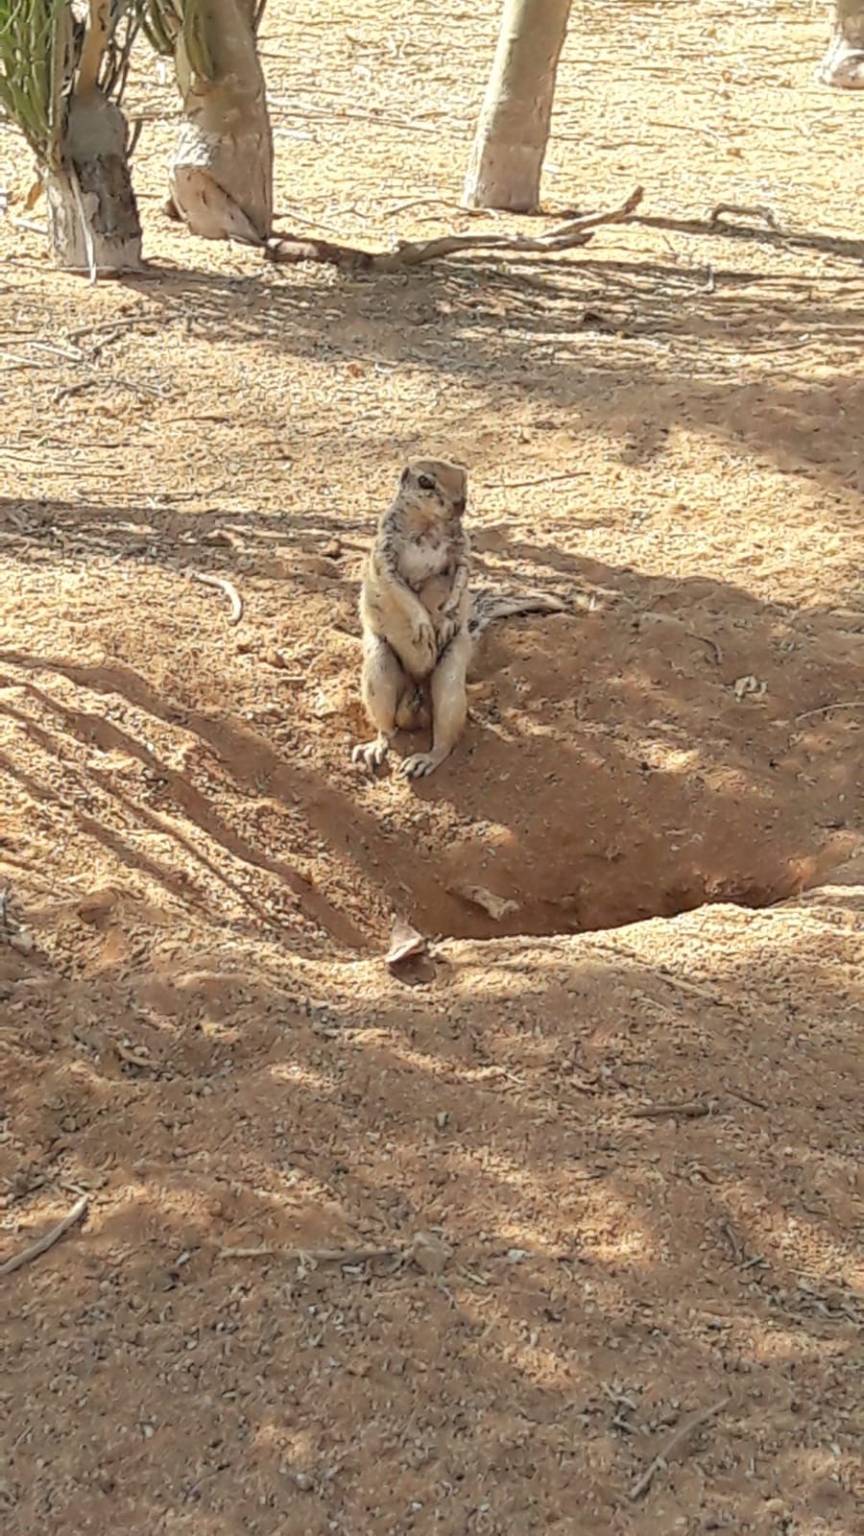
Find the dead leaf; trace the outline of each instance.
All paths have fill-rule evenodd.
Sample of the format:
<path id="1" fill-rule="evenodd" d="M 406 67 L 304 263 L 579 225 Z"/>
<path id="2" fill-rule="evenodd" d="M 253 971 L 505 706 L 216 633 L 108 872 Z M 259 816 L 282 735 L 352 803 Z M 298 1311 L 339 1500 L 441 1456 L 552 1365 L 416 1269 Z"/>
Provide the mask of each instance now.
<path id="1" fill-rule="evenodd" d="M 479 907 L 496 921 L 501 921 L 506 915 L 519 911 L 519 903 L 515 901 L 501 897 L 483 887 L 466 884 L 461 884 L 452 887 L 453 892 L 474 905 Z"/>
<path id="2" fill-rule="evenodd" d="M 385 958 L 385 963 L 389 966 L 395 966 L 409 959 L 425 955 L 427 951 L 427 939 L 402 918 L 395 917 L 391 929 L 390 945 Z"/>

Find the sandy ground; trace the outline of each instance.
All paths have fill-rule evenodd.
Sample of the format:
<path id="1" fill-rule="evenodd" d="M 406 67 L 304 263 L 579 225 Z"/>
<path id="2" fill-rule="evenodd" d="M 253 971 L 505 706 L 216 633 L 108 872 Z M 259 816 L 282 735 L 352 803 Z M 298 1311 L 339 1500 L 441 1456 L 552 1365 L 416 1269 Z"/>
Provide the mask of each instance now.
<path id="1" fill-rule="evenodd" d="M 143 53 L 126 104 L 144 125 L 134 165 L 150 266 L 141 276 L 95 287 L 50 271 L 39 235 L 0 222 L 0 600 L 0 882 L 9 889 L 0 965 L 0 1264 L 89 1193 L 87 1219 L 48 1254 L 1 1280 L 7 1366 L 0 1379 L 0 1509 L 6 1530 L 210 1536 L 699 1532 L 862 1533 L 862 897 L 858 883 L 793 900 L 862 847 L 864 599 L 861 582 L 864 241 L 860 236 L 861 101 L 812 83 L 828 30 L 821 7 L 799 4 L 577 6 L 565 54 L 545 188 L 547 212 L 612 206 L 643 184 L 641 215 L 562 259 L 471 257 L 372 281 L 192 241 L 160 211 L 177 106 Z M 494 46 L 496 8 L 271 3 L 262 39 L 277 143 L 279 226 L 366 244 L 488 226 L 457 209 L 471 128 Z M 365 730 L 357 694 L 359 559 L 406 455 L 455 456 L 470 465 L 478 581 L 564 597 L 567 615 L 498 625 L 476 658 L 469 729 L 451 761 L 422 786 L 358 778 L 349 749 Z M 391 977 L 380 959 L 396 911 L 436 942 L 416 972 Z M 0 175 L 17 215 L 32 179 L 18 141 L 0 133 Z M 634 1485 L 678 1429 L 712 1408 L 635 1498 Z M 189 576 L 227 576 L 245 601 L 236 627 L 223 594 Z M 775 229 L 758 212 L 708 219 L 719 202 L 771 209 Z M 509 903 L 498 919 L 464 895 L 469 886 Z"/>

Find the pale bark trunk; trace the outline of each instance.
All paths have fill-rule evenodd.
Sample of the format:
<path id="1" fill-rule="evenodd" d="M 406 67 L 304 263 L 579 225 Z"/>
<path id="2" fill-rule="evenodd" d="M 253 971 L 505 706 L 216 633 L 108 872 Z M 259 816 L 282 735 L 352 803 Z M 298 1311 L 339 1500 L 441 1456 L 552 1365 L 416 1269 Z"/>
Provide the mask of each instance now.
<path id="1" fill-rule="evenodd" d="M 463 199 L 470 206 L 531 212 L 539 205 L 541 175 L 552 113 L 557 67 L 566 32 L 571 0 L 505 0 L 496 53 L 471 152 Z"/>
<path id="2" fill-rule="evenodd" d="M 201 30 L 212 58 L 212 81 L 195 73 L 181 36 L 174 59 L 185 113 L 169 175 L 173 207 L 194 234 L 211 239 L 235 239 L 259 245 L 271 235 L 273 204 L 273 150 L 264 79 L 258 57 L 252 0 L 205 0 Z"/>
<path id="3" fill-rule="evenodd" d="M 838 89 L 864 89 L 864 0 L 834 0 L 834 23 L 832 40 L 819 68 L 819 76 L 823 83 Z"/>
<path id="4" fill-rule="evenodd" d="M 103 275 L 141 268 L 141 229 L 127 164 L 127 132 L 125 119 L 119 109 L 94 88 L 84 98 L 72 97 L 61 149 L 61 165 L 45 172 L 49 238 L 56 265 L 65 270 Z"/>

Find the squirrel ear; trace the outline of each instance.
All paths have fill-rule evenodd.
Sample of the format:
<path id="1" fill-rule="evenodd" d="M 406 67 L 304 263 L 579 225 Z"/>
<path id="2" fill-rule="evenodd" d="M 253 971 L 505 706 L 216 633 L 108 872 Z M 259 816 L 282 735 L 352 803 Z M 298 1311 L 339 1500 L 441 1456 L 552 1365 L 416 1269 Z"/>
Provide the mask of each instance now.
<path id="1" fill-rule="evenodd" d="M 404 488 L 408 483 L 410 479 L 410 468 L 406 466 L 403 470 L 400 479 L 400 487 Z"/>

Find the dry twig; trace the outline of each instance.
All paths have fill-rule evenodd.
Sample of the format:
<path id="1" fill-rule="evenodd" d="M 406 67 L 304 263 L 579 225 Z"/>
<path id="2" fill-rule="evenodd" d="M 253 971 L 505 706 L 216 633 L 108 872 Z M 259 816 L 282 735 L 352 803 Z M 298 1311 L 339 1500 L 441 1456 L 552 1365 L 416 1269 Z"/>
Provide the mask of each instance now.
<path id="1" fill-rule="evenodd" d="M 586 476 L 590 471 L 581 468 L 565 472 L 552 474 L 535 479 L 516 481 L 490 482 L 484 482 L 484 489 L 503 489 L 507 490 L 537 486 L 559 481 L 565 481 Z"/>
<path id="2" fill-rule="evenodd" d="M 76 1224 L 85 1214 L 88 1204 L 88 1196 L 83 1194 L 64 1218 L 40 1238 L 23 1250 L 0 1265 L 0 1277 L 10 1274 L 43 1254 L 56 1244 L 72 1226 Z"/>
<path id="3" fill-rule="evenodd" d="M 87 391 L 98 384 L 99 380 L 94 377 L 66 386 L 55 391 L 53 398 L 53 404 L 60 404 L 65 400 Z"/>
<path id="4" fill-rule="evenodd" d="M 733 1262 L 739 1264 L 742 1256 L 741 1247 L 733 1230 L 728 1221 L 725 1221 L 720 1224 L 719 1231 L 728 1244 L 732 1254 Z"/>
<path id="5" fill-rule="evenodd" d="M 710 225 L 715 226 L 721 222 L 723 215 L 732 214 L 741 217 L 762 219 L 770 229 L 779 235 L 784 234 L 778 221 L 770 208 L 764 205 L 741 205 L 733 203 L 719 203 L 711 211 L 708 221 Z"/>
<path id="6" fill-rule="evenodd" d="M 658 1472 L 665 1468 L 670 1457 L 675 1454 L 698 1429 L 715 1417 L 732 1401 L 727 1397 L 710 1406 L 695 1413 L 674 1431 L 660 1452 L 654 1457 L 645 1470 L 630 1488 L 629 1496 L 632 1502 L 640 1499 L 648 1490 Z"/>
<path id="7" fill-rule="evenodd" d="M 358 1265 L 374 1261 L 392 1260 L 402 1265 L 412 1262 L 424 1273 L 434 1276 L 440 1275 L 449 1256 L 449 1250 L 435 1232 L 416 1232 L 410 1243 L 405 1245 L 381 1247 L 307 1248 L 288 1248 L 271 1246 L 249 1247 L 226 1247 L 219 1250 L 221 1257 L 238 1259 L 249 1258 L 281 1258 L 294 1260 L 302 1271 L 324 1264 L 336 1264 L 342 1266 Z"/>
<path id="8" fill-rule="evenodd" d="M 697 640 L 704 644 L 713 652 L 715 661 L 718 665 L 722 664 L 723 657 L 721 649 L 717 641 L 711 637 L 690 631 L 686 631 L 688 636 Z"/>
<path id="9" fill-rule="evenodd" d="M 271 236 L 265 243 L 265 252 L 272 261 L 284 264 L 311 261 L 334 265 L 347 270 L 380 273 L 400 272 L 435 260 L 479 250 L 503 253 L 556 253 L 584 244 L 590 239 L 594 229 L 602 225 L 626 221 L 643 200 L 643 190 L 640 186 L 616 209 L 567 221 L 539 237 L 500 233 L 447 235 L 420 242 L 399 240 L 392 251 L 372 252 L 334 242 L 287 234 Z"/>
<path id="10" fill-rule="evenodd" d="M 828 713 L 836 709 L 852 709 L 864 707 L 864 697 L 844 702 L 835 702 L 794 716 L 796 723 Z"/>
<path id="11" fill-rule="evenodd" d="M 631 1116 L 638 1118 L 663 1118 L 669 1116 L 694 1119 L 710 1114 L 710 1105 L 703 1101 L 676 1102 L 657 1103 L 634 1107 L 630 1111 Z"/>
<path id="12" fill-rule="evenodd" d="M 191 579 L 220 590 L 227 596 L 231 605 L 230 624 L 235 625 L 240 622 L 244 611 L 243 601 L 233 583 L 226 578 L 214 574 L 192 571 L 190 575 Z"/>
<path id="13" fill-rule="evenodd" d="M 726 1092 L 733 1097 L 759 1110 L 766 1111 L 769 1107 L 767 1102 L 743 1090 L 733 1088 L 725 1084 Z"/>

